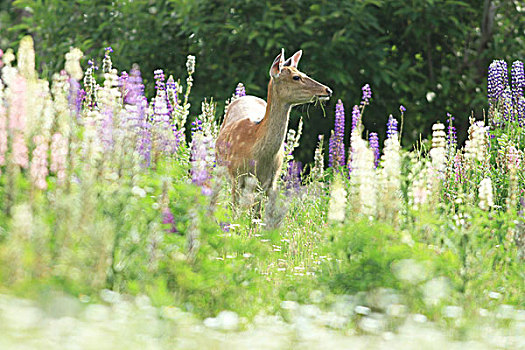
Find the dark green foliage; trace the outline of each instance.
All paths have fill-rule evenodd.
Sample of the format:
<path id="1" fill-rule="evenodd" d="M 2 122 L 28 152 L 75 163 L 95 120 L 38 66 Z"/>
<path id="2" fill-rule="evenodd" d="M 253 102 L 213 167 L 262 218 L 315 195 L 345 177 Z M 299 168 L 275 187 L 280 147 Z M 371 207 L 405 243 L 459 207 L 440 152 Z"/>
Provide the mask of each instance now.
<path id="1" fill-rule="evenodd" d="M 230 96 L 237 82 L 242 81 L 251 95 L 266 96 L 268 66 L 282 46 L 288 55 L 300 48 L 305 52 L 300 68 L 333 89 L 336 94 L 327 109 L 332 109 L 337 98 L 342 98 L 350 112 L 351 105 L 359 102 L 362 84 L 371 83 L 374 102 L 368 110 L 364 122 L 367 128 L 383 134 L 388 113 L 396 113 L 400 103 L 407 107 L 404 138 L 407 145 L 417 140 L 419 132 L 428 133 L 432 122 L 445 119 L 445 113 L 449 111 L 456 115 L 460 138 L 464 136 L 471 110 L 479 117 L 485 107 L 486 71 L 489 62 L 496 57 L 511 61 L 525 56 L 523 41 L 525 17 L 517 11 L 518 1 L 496 0 L 475 1 L 423 0 L 406 2 L 402 0 L 327 1 L 297 0 L 284 3 L 279 1 L 138 0 L 132 1 L 57 1 L 19 0 L 0 4 L 0 22 L 2 29 L 1 47 L 15 46 L 23 34 L 30 33 L 35 38 L 39 69 L 47 73 L 58 71 L 63 67 L 63 56 L 71 46 L 79 46 L 88 58 L 101 57 L 103 47 L 111 45 L 116 51 L 115 67 L 127 71 L 135 61 L 140 64 L 151 90 L 152 70 L 162 67 L 175 76 L 182 76 L 186 54 L 195 54 L 197 58 L 195 101 L 211 95 L 221 102 Z M 322 117 L 322 109 L 315 107 L 302 107 L 293 113 L 308 115 L 302 145 L 298 153 L 299 160 L 310 161 L 318 133 L 328 134 L 334 121 Z M 426 99 L 429 92 L 437 94 L 430 102 Z M 194 103 L 193 114 L 197 114 L 198 104 Z"/>

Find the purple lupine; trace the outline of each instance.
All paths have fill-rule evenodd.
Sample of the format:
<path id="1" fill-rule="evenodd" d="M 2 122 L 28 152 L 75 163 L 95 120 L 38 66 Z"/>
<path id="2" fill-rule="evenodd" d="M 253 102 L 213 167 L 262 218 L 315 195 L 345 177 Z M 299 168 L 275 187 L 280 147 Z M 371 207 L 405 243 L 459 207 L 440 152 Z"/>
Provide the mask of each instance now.
<path id="1" fill-rule="evenodd" d="M 387 138 L 389 139 L 391 138 L 398 133 L 398 122 L 391 114 L 387 122 Z"/>
<path id="2" fill-rule="evenodd" d="M 335 142 L 335 137 L 333 131 L 332 131 L 329 139 L 328 152 L 328 157 L 329 157 L 328 161 L 328 165 L 329 167 L 333 167 L 334 166 L 335 150 L 336 149 Z"/>
<path id="3" fill-rule="evenodd" d="M 173 111 L 176 107 L 178 104 L 178 94 L 176 84 L 174 80 L 173 76 L 170 75 L 166 83 L 167 105 L 169 114 L 172 115 Z"/>
<path id="4" fill-rule="evenodd" d="M 512 65 L 511 72 L 512 94 L 513 103 L 517 119 L 521 127 L 525 122 L 525 94 L 524 96 L 525 80 L 524 65 L 522 61 L 514 61 Z"/>
<path id="5" fill-rule="evenodd" d="M 365 84 L 362 88 L 362 98 L 361 105 L 364 106 L 368 105 L 370 100 L 372 96 L 372 92 L 369 84 Z"/>
<path id="6" fill-rule="evenodd" d="M 336 105 L 335 114 L 335 123 L 334 132 L 331 137 L 329 141 L 329 166 L 333 167 L 344 166 L 345 162 L 344 132 L 345 123 L 345 119 L 344 106 L 341 100 L 339 99 Z"/>
<path id="7" fill-rule="evenodd" d="M 380 157 L 379 143 L 378 134 L 375 132 L 371 132 L 369 135 L 369 145 L 374 154 L 374 162 L 376 169 L 378 165 Z"/>
<path id="8" fill-rule="evenodd" d="M 103 61 L 103 71 L 104 73 L 108 73 L 111 71 L 112 67 L 112 63 L 110 55 L 113 51 L 114 50 L 110 47 L 107 47 L 104 49 L 105 53 Z"/>
<path id="9" fill-rule="evenodd" d="M 287 193 L 296 193 L 299 191 L 301 184 L 301 178 L 302 166 L 301 162 L 295 161 L 291 161 L 288 166 L 288 170 L 284 177 L 284 182 L 286 186 Z"/>
<path id="10" fill-rule="evenodd" d="M 452 148 L 456 146 L 457 142 L 456 128 L 453 125 L 453 121 L 456 119 L 449 113 L 447 113 L 448 130 L 447 135 L 447 142 L 448 146 Z"/>
<path id="11" fill-rule="evenodd" d="M 76 118 L 79 118 L 81 109 L 82 100 L 85 93 L 84 90 L 80 90 L 80 83 L 75 79 L 72 76 L 69 80 L 69 85 L 68 104 L 70 112 L 74 114 Z"/>
<path id="12" fill-rule="evenodd" d="M 402 115 L 403 114 L 404 114 L 405 111 L 406 113 L 406 108 L 402 105 L 401 104 L 399 108 Z"/>
<path id="13" fill-rule="evenodd" d="M 511 70 L 511 75 L 512 93 L 514 98 L 519 96 L 523 96 L 523 90 L 525 86 L 525 79 L 524 66 L 523 62 L 517 60 L 513 62 Z"/>
<path id="14" fill-rule="evenodd" d="M 353 106 L 352 115 L 352 131 L 351 129 L 352 133 L 361 122 L 361 113 L 359 107 L 356 105 Z"/>
<path id="15" fill-rule="evenodd" d="M 241 97 L 246 96 L 245 88 L 243 84 L 239 82 L 235 90 L 235 95 L 237 98 Z"/>
<path id="16" fill-rule="evenodd" d="M 99 131 L 101 141 L 107 151 L 109 149 L 113 146 L 113 112 L 110 108 L 106 108 L 103 113 L 103 118 L 101 122 L 101 127 Z"/>
<path id="17" fill-rule="evenodd" d="M 154 120 L 156 122 L 169 122 L 169 116 L 168 103 L 166 93 L 165 81 L 165 77 L 164 73 L 162 69 L 158 69 L 154 71 L 154 78 L 156 82 L 155 86 L 156 90 L 156 95 L 153 102 Z"/>
<path id="18" fill-rule="evenodd" d="M 201 120 L 197 118 L 196 120 L 191 123 L 192 129 L 191 127 L 191 132 L 192 138 L 198 132 L 202 132 L 203 128 L 202 124 L 202 120 Z"/>
<path id="19" fill-rule="evenodd" d="M 513 104 L 511 92 L 509 89 L 505 89 L 501 95 L 499 101 L 500 106 L 502 106 L 502 111 L 503 119 L 506 121 L 514 121 L 514 116 L 512 112 L 513 107 L 512 109 Z"/>
<path id="20" fill-rule="evenodd" d="M 495 60 L 489 65 L 488 84 L 488 95 L 490 102 L 495 104 L 501 96 L 507 85 L 508 76 L 507 65 L 506 61 L 500 60 Z"/>
<path id="21" fill-rule="evenodd" d="M 149 167 L 151 160 L 152 139 L 151 138 L 151 125 L 146 115 L 147 101 L 144 95 L 144 85 L 143 85 L 140 71 L 137 65 L 134 65 L 131 70 L 128 78 L 126 82 L 126 89 L 124 97 L 124 102 L 126 105 L 126 110 L 129 112 L 127 121 L 131 127 L 135 129 L 138 137 L 137 144 L 137 152 L 142 156 L 144 166 Z"/>
<path id="22" fill-rule="evenodd" d="M 176 227 L 174 216 L 172 212 L 169 208 L 167 208 L 162 211 L 162 224 L 169 225 L 170 225 L 170 228 L 166 230 L 169 233 L 177 233 L 178 231 Z"/>
<path id="23" fill-rule="evenodd" d="M 208 196 L 212 194 L 209 182 L 211 178 L 211 175 L 209 171 L 210 166 L 214 162 L 213 158 L 214 146 L 212 137 L 207 137 L 202 134 L 198 133 L 194 139 L 193 137 L 191 152 L 191 172 L 192 182 L 201 187 L 202 195 Z"/>

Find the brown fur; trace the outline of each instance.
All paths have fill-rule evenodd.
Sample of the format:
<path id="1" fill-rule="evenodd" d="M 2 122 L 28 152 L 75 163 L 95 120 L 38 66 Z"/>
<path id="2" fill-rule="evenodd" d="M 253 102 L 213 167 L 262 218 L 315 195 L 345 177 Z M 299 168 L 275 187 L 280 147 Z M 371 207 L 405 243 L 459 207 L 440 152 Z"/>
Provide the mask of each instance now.
<path id="1" fill-rule="evenodd" d="M 251 96 L 243 97 L 233 102 L 229 107 L 217 139 L 217 153 L 219 161 L 227 167 L 233 182 L 233 191 L 234 203 L 236 199 L 236 186 L 244 187 L 244 180 L 247 175 L 255 175 L 261 186 L 267 193 L 275 189 L 277 180 L 281 169 L 284 156 L 283 147 L 288 124 L 289 114 L 292 106 L 313 101 L 315 97 L 331 95 L 331 91 L 325 86 L 308 77 L 292 66 L 281 66 L 278 75 L 271 77 L 268 87 L 268 97 L 264 115 L 262 115 L 262 106 L 263 100 Z M 293 76 L 299 76 L 300 80 L 294 80 Z"/>

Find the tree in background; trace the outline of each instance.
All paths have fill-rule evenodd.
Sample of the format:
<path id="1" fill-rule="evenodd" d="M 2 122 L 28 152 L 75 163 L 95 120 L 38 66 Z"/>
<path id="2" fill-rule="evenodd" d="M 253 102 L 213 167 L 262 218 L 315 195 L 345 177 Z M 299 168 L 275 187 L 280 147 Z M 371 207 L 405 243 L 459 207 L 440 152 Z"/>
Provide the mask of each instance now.
<path id="1" fill-rule="evenodd" d="M 341 1 L 319 0 L 266 1 L 252 0 L 170 0 L 98 1 L 19 0 L 0 4 L 1 47 L 16 46 L 22 36 L 29 33 L 35 38 L 39 69 L 45 73 L 59 70 L 63 65 L 63 58 L 70 46 L 79 46 L 89 57 L 101 57 L 104 47 L 111 45 L 115 51 L 115 67 L 128 71 L 133 63 L 139 63 L 151 90 L 153 83 L 153 70 L 162 68 L 176 76 L 183 76 L 186 53 L 196 54 L 199 67 L 196 73 L 192 114 L 198 115 L 199 100 L 213 95 L 218 102 L 229 98 L 238 82 L 243 82 L 249 94 L 265 96 L 268 66 L 282 46 L 289 53 L 299 49 L 305 50 L 301 69 L 328 84 L 335 90 L 335 98 L 328 105 L 327 119 L 319 107 L 303 107 L 293 113 L 307 116 L 302 146 L 297 153 L 299 160 L 311 162 L 318 133 L 326 134 L 333 126 L 333 109 L 338 97 L 349 107 L 359 101 L 362 85 L 370 83 L 375 96 L 364 120 L 366 128 L 383 136 L 388 115 L 396 113 L 400 104 L 407 107 L 404 130 L 404 145 L 408 146 L 417 140 L 419 133 L 429 133 L 431 124 L 437 120 L 445 121 L 447 111 L 455 115 L 460 135 L 464 134 L 472 111 L 479 119 L 486 104 L 486 72 L 489 62 L 496 57 L 510 61 L 525 57 L 525 7 L 519 0 L 484 0 L 481 7 L 479 0 L 388 0 L 351 0 Z M 299 118 L 292 118 L 293 125 Z"/>

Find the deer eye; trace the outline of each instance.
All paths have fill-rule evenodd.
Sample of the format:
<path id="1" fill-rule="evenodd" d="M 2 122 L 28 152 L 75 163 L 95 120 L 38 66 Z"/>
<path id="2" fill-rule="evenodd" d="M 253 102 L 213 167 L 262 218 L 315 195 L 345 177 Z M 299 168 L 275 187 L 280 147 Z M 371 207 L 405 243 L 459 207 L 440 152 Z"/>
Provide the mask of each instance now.
<path id="1" fill-rule="evenodd" d="M 300 80 L 300 76 L 296 75 L 294 77 L 293 75 L 293 80 L 297 80 L 296 81 Z"/>

